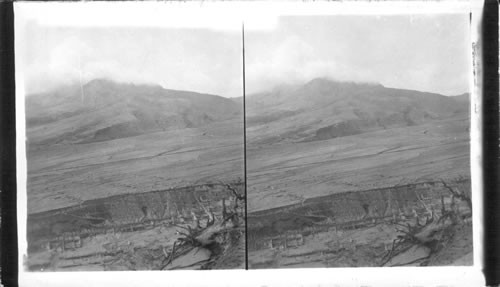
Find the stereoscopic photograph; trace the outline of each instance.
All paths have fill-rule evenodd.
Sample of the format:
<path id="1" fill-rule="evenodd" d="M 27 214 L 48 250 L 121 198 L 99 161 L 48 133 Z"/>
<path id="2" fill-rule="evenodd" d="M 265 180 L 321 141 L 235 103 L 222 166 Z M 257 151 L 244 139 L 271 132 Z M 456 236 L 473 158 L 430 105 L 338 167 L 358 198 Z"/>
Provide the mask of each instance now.
<path id="1" fill-rule="evenodd" d="M 249 268 L 351 267 L 426 266 L 473 265 L 470 153 L 470 91 L 469 82 L 471 70 L 469 14 L 436 15 L 382 15 L 282 16 L 274 29 L 252 31 L 250 26 L 245 36 L 246 62 L 246 106 Z"/>
<path id="2" fill-rule="evenodd" d="M 240 32 L 198 28 L 86 27 L 48 25 L 32 22 L 25 25 L 25 43 L 20 50 L 23 62 L 25 97 L 27 172 L 27 238 L 28 244 L 27 269 L 31 271 L 161 270 L 196 269 L 232 269 L 245 267 L 245 207 L 243 161 L 243 125 L 241 45 Z"/>
<path id="3" fill-rule="evenodd" d="M 58 286 L 71 275 L 74 284 L 120 281 L 127 286 L 140 284 L 146 276 L 158 284 L 180 282 L 187 287 L 228 281 L 228 285 L 270 282 L 279 276 L 295 284 L 298 277 L 315 286 L 320 275 L 363 278 L 367 269 L 378 274 L 424 272 L 445 276 L 431 266 L 463 268 L 460 276 L 479 281 L 481 259 L 478 246 L 478 190 L 477 112 L 478 88 L 474 78 L 476 65 L 474 19 L 466 8 L 444 13 L 397 13 L 356 11 L 341 3 L 334 9 L 327 3 L 266 6 L 249 3 L 230 9 L 219 3 L 196 5 L 176 3 L 122 4 L 76 3 L 52 6 L 51 17 L 36 13 L 43 4 L 16 3 L 16 101 L 18 144 L 19 252 L 21 279 L 30 284 L 53 282 Z M 185 270 L 229 270 L 222 272 L 191 272 Z M 96 12 L 105 6 L 116 15 Z"/>

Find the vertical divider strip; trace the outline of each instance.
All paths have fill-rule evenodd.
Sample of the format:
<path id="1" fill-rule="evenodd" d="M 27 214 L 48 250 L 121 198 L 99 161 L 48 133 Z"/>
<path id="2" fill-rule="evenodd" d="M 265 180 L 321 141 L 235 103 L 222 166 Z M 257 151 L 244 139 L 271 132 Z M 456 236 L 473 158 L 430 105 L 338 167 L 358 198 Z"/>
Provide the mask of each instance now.
<path id="1" fill-rule="evenodd" d="M 248 270 L 248 220 L 247 213 L 248 207 L 247 184 L 247 165 L 246 142 L 246 101 L 245 78 L 245 45 L 244 26 L 244 22 L 242 22 L 242 69 L 243 91 L 243 137 L 244 143 L 243 141 L 244 155 L 244 181 L 245 203 L 245 270 Z"/>

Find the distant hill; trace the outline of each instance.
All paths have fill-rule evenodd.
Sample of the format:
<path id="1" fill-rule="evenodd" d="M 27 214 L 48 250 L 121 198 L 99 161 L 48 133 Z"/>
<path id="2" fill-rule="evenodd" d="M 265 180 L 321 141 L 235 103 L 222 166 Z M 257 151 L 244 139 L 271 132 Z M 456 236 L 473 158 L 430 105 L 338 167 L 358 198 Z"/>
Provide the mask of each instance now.
<path id="1" fill-rule="evenodd" d="M 453 96 L 452 97 L 453 99 L 457 101 L 462 102 L 468 103 L 470 100 L 470 93 L 464 93 L 459 95 Z"/>
<path id="2" fill-rule="evenodd" d="M 165 89 L 157 85 L 140 85 L 120 83 L 104 79 L 95 79 L 82 86 L 78 85 L 66 86 L 47 93 L 30 95 L 26 96 L 26 116 L 28 140 L 30 144 L 48 144 L 81 143 L 110 140 L 166 130 L 200 127 L 215 122 L 241 117 L 242 107 L 233 101 L 219 96 L 183 91 Z"/>
<path id="3" fill-rule="evenodd" d="M 416 125 L 436 120 L 468 116 L 468 95 L 449 97 L 437 94 L 408 90 L 389 88 L 376 84 L 345 82 L 341 82 L 325 78 L 316 78 L 302 85 L 283 85 L 266 92 L 250 95 L 246 98 L 247 114 L 248 139 L 260 142 L 278 142 L 284 140 L 321 140 L 352 135 L 374 130 Z"/>

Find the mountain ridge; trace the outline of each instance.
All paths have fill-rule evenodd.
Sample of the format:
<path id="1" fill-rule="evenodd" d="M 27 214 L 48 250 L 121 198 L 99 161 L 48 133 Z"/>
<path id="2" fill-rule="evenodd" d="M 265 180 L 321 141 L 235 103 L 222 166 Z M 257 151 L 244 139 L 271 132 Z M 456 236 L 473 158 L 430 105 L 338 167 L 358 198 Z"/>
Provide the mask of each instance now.
<path id="1" fill-rule="evenodd" d="M 276 143 L 282 141 L 322 140 L 367 132 L 375 130 L 396 127 L 418 125 L 430 121 L 447 119 L 455 117 L 468 117 L 469 103 L 467 94 L 456 97 L 451 97 L 438 94 L 405 89 L 389 88 L 377 83 L 342 82 L 325 78 L 315 78 L 302 85 L 286 86 L 280 86 L 269 91 L 249 95 L 246 100 L 247 112 L 247 125 L 249 129 L 249 138 L 261 143 Z"/>
<path id="2" fill-rule="evenodd" d="M 241 107 L 236 103 L 228 99 L 215 95 L 186 91 L 166 89 L 158 85 L 121 83 L 105 79 L 94 79 L 83 85 L 75 85 L 63 87 L 50 92 L 26 96 L 26 119 L 29 143 L 37 144 L 84 143 L 116 139 L 165 130 L 201 127 L 214 122 L 232 119 L 242 114 Z"/>
<path id="3" fill-rule="evenodd" d="M 70 85 L 45 93 L 26 96 L 26 120 L 29 143 L 34 145 L 87 143 L 103 141 L 174 129 L 195 128 L 226 120 L 242 120 L 242 98 L 225 98 L 215 95 L 186 91 L 167 89 L 155 84 L 143 84 L 121 83 L 106 79 L 94 79 L 82 85 Z M 275 143 L 284 140 L 301 141 L 322 140 L 395 127 L 418 125 L 429 121 L 468 116 L 469 97 L 467 93 L 453 97 L 432 93 L 386 87 L 378 83 L 343 82 L 325 78 L 315 78 L 301 85 L 280 85 L 268 91 L 249 95 L 246 100 L 247 129 L 250 140 Z"/>

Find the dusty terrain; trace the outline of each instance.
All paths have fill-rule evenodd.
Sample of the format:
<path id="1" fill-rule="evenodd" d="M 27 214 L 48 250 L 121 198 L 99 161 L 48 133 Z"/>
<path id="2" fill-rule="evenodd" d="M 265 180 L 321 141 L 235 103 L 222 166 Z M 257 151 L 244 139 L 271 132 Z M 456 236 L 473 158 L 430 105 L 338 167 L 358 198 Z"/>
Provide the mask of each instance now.
<path id="1" fill-rule="evenodd" d="M 165 189 L 216 180 L 232 180 L 243 177 L 243 148 L 241 123 L 231 121 L 214 124 L 200 128 L 194 128 L 154 133 L 102 142 L 65 145 L 52 145 L 30 149 L 28 153 L 28 213 L 38 212 L 80 203 L 83 200 L 128 193 Z"/>
<path id="2" fill-rule="evenodd" d="M 466 265 L 472 263 L 472 234 L 470 197 L 470 181 L 461 179 L 450 184 L 444 181 L 427 182 L 360 191 L 347 192 L 307 199 L 301 203 L 250 213 L 248 219 L 249 251 L 249 263 L 252 268 L 305 267 L 400 266 L 441 265 Z"/>
<path id="3" fill-rule="evenodd" d="M 243 119 L 241 113 L 242 106 L 222 97 L 183 91 L 168 90 L 154 85 L 138 85 L 119 83 L 103 79 L 96 79 L 82 86 L 62 87 L 46 94 L 28 95 L 26 99 L 28 178 L 28 212 L 32 213 L 77 204 L 85 200 L 121 194 L 143 192 L 190 185 L 207 180 L 232 180 L 243 176 Z"/>
<path id="4" fill-rule="evenodd" d="M 454 179 L 460 176 L 469 176 L 469 138 L 467 130 L 469 124 L 467 118 L 458 118 L 409 127 L 395 128 L 364 133 L 359 135 L 347 136 L 323 141 L 281 143 L 272 145 L 248 144 L 247 149 L 248 160 L 249 212 L 300 202 L 306 198 L 342 192 L 379 188 L 437 179 Z"/>
<path id="5" fill-rule="evenodd" d="M 240 181 L 230 184 L 214 183 L 141 193 L 136 193 L 86 201 L 80 205 L 32 214 L 28 218 L 28 233 L 29 251 L 28 268 L 33 271 L 78 270 L 156 270 L 179 269 L 231 269 L 244 267 L 244 232 L 245 231 L 243 185 Z"/>
<path id="6" fill-rule="evenodd" d="M 352 266 L 371 266 L 472 264 L 472 245 L 470 221 L 471 211 L 466 202 L 458 198 L 454 193 L 470 195 L 470 178 L 469 116 L 467 95 L 451 97 L 405 90 L 387 89 L 383 86 L 346 83 L 317 79 L 300 86 L 279 87 L 273 91 L 248 97 L 247 164 L 249 244 L 249 267 L 254 268 Z M 441 248 L 432 248 L 405 240 L 394 248 L 402 250 L 388 254 L 392 247 L 387 246 L 406 233 L 395 230 L 402 225 L 418 226 L 428 217 L 440 222 L 438 229 L 452 235 Z M 461 219 L 442 225 L 447 219 L 446 210 L 460 205 L 460 209 L 452 213 Z M 327 204 L 314 203 L 336 195 L 341 196 Z M 426 203 L 420 200 L 421 193 L 426 194 Z M 453 192 L 443 186 L 444 182 Z M 440 255 L 445 250 L 454 250 Z"/>
<path id="7" fill-rule="evenodd" d="M 450 98 L 434 94 L 384 88 L 379 85 L 346 84 L 319 79 L 302 86 L 280 88 L 269 94 L 249 96 L 247 100 L 247 199 L 243 198 L 243 123 L 238 101 L 208 95 L 203 105 L 195 104 L 201 95 L 146 86 L 131 87 L 100 81 L 86 87 L 91 100 L 75 102 L 81 95 L 74 91 L 69 96 L 70 102 L 33 101 L 28 119 L 28 236 L 29 252 L 27 267 L 31 270 L 123 270 L 243 268 L 244 264 L 245 229 L 244 206 L 248 202 L 249 267 L 254 268 L 428 265 L 470 265 L 472 261 L 468 99 L 464 96 Z M 143 113 L 158 97 L 171 114 L 159 122 L 152 120 L 162 108 L 154 108 L 150 118 Z M 120 104 L 115 99 L 125 90 L 134 92 L 126 95 L 130 99 Z M 216 108 L 208 108 L 212 100 Z M 179 104 L 179 110 L 169 106 Z"/>
<path id="8" fill-rule="evenodd" d="M 27 100 L 28 218 L 28 235 L 29 255 L 26 263 L 29 270 L 106 270 L 236 268 L 244 268 L 244 217 L 244 198 L 238 198 L 238 205 L 230 189 L 235 187 L 241 197 L 243 173 L 243 120 L 240 106 L 231 100 L 215 96 L 181 91 L 166 90 L 158 86 L 122 84 L 104 80 L 95 80 L 81 87 L 65 87 L 48 94 L 29 96 Z"/>
<path id="9" fill-rule="evenodd" d="M 385 262 L 391 248 L 394 239 L 400 234 L 395 231 L 394 225 L 382 223 L 376 226 L 344 231 L 326 231 L 313 234 L 304 237 L 304 245 L 296 247 L 263 249 L 249 253 L 250 268 L 274 268 L 349 267 L 362 266 L 366 267 L 399 266 L 428 266 L 432 265 L 461 266 L 471 265 L 473 258 L 471 241 L 472 229 L 470 224 L 461 226 L 455 231 L 452 240 L 447 242 L 446 248 L 429 257 L 430 248 L 417 246 Z"/>

